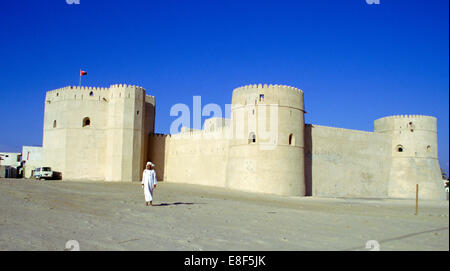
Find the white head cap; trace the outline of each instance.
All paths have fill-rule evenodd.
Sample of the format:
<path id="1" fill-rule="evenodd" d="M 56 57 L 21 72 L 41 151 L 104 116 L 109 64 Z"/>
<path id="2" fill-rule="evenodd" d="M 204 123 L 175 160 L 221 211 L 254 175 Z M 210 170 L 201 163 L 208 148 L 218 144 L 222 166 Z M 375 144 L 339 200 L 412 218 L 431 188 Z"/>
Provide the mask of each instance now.
<path id="1" fill-rule="evenodd" d="M 146 165 L 146 166 L 151 165 L 152 167 L 155 166 L 152 162 L 148 161 Z"/>

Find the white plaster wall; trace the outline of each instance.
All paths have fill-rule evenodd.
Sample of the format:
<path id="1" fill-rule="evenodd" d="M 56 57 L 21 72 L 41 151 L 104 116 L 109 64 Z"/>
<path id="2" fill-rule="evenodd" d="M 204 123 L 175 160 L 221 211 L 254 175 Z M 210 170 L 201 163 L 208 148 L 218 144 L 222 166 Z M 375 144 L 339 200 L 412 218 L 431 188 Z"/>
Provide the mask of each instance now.
<path id="1" fill-rule="evenodd" d="M 220 129 L 213 132 L 207 132 L 201 131 L 181 133 L 167 137 L 166 146 L 167 154 L 164 177 L 168 182 L 183 183 L 187 183 L 212 186 L 220 187 L 224 187 L 225 183 L 228 155 L 228 145 L 229 141 L 226 137 L 226 129 Z"/>
<path id="2" fill-rule="evenodd" d="M 41 166 L 43 161 L 43 149 L 42 147 L 34 146 L 23 146 L 22 149 L 22 161 L 25 161 L 24 172 L 24 177 L 26 178 L 30 178 L 31 176 L 31 172 L 36 168 Z"/>
<path id="3" fill-rule="evenodd" d="M 353 197 L 376 198 L 388 198 L 388 183 L 391 166 L 391 153 L 390 144 L 391 140 L 389 136 L 368 132 L 321 126 L 317 125 L 307 125 L 305 131 L 306 159 L 305 164 L 305 168 L 308 187 L 308 193 L 314 196 L 325 197 Z"/>
<path id="4" fill-rule="evenodd" d="M 106 141 L 105 140 L 105 130 L 107 127 L 107 112 L 108 104 L 103 98 L 107 97 L 108 91 L 104 89 L 69 87 L 62 90 L 51 91 L 47 93 L 44 120 L 44 158 L 46 165 L 51 166 L 53 170 L 62 172 L 62 178 L 69 180 L 104 180 L 104 165 Z M 90 125 L 83 127 L 83 119 L 87 117 L 90 119 Z M 56 127 L 54 127 L 54 121 L 56 121 Z"/>
<path id="5" fill-rule="evenodd" d="M 1 151 L 0 156 L 3 159 L 0 161 L 0 165 L 5 166 L 12 166 L 16 167 L 21 164 L 18 161 L 18 157 L 22 154 L 20 153 L 16 153 L 2 152 Z M 19 160 L 20 162 L 20 159 Z"/>

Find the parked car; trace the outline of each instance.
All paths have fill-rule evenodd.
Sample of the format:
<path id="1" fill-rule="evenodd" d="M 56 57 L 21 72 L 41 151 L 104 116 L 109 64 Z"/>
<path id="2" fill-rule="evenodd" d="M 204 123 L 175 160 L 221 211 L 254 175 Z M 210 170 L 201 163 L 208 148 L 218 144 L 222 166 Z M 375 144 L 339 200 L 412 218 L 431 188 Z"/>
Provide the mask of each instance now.
<path id="1" fill-rule="evenodd" d="M 49 167 L 40 167 L 35 169 L 33 174 L 34 178 L 38 180 L 43 179 L 53 179 L 53 172 L 51 168 Z"/>

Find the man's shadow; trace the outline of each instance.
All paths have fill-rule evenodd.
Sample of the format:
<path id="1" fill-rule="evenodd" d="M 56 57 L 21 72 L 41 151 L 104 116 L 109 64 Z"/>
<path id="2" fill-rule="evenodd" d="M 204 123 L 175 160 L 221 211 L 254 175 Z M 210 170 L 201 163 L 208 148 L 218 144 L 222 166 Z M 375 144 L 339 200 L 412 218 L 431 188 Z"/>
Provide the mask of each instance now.
<path id="1" fill-rule="evenodd" d="M 197 203 L 187 202 L 176 202 L 174 203 L 167 203 L 153 204 L 153 206 L 165 206 L 180 205 L 192 205 Z"/>

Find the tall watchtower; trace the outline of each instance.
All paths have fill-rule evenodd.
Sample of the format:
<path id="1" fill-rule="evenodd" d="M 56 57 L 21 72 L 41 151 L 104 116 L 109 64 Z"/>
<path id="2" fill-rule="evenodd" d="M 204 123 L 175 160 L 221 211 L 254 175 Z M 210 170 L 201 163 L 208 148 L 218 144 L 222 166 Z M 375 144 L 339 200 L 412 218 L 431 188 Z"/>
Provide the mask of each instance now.
<path id="1" fill-rule="evenodd" d="M 445 199 L 445 194 L 442 182 L 437 150 L 437 121 L 435 117 L 419 115 L 401 115 L 385 117 L 375 120 L 374 125 L 374 132 L 383 133 L 391 137 L 392 141 L 392 160 L 391 171 L 389 181 L 388 196 L 394 198 L 415 198 L 416 184 L 419 184 L 420 194 L 420 198 L 425 199 L 433 199 L 438 200 Z"/>
<path id="2" fill-rule="evenodd" d="M 67 179 L 91 180 L 98 181 L 104 179 L 104 166 L 105 158 L 104 151 L 107 143 L 105 132 L 108 126 L 107 115 L 108 103 L 105 97 L 108 97 L 109 92 L 109 88 L 81 87 L 69 86 L 47 92 L 45 100 L 43 143 L 43 158 L 44 162 L 43 166 L 50 166 L 56 171 L 62 172 L 62 178 Z"/>
<path id="3" fill-rule="evenodd" d="M 47 92 L 44 117 L 43 154 L 44 166 L 51 166 L 54 170 L 62 172 L 63 179 L 73 180 L 122 181 L 128 182 L 140 180 L 140 175 L 144 166 L 147 156 L 148 135 L 154 131 L 155 105 L 155 98 L 145 94 L 145 90 L 137 86 L 112 85 L 108 88 L 86 87 L 66 87 Z"/>
<path id="4" fill-rule="evenodd" d="M 231 119 L 231 129 L 232 137 L 230 141 L 227 168 L 226 185 L 231 188 L 255 192 L 272 193 L 282 195 L 305 196 L 304 163 L 304 107 L 303 92 L 299 89 L 293 87 L 281 85 L 260 85 L 249 85 L 234 89 L 232 98 Z"/>
<path id="5" fill-rule="evenodd" d="M 155 114 L 154 105 L 154 97 L 145 95 L 145 89 L 137 86 L 128 86 L 125 84 L 110 85 L 108 113 L 108 125 L 106 133 L 107 144 L 105 154 L 106 158 L 105 165 L 105 181 L 124 181 L 128 182 L 140 180 L 143 167 L 146 161 L 146 153 L 148 141 L 148 135 L 154 131 L 154 118 Z M 153 108 L 146 105 L 148 103 L 152 104 Z"/>

